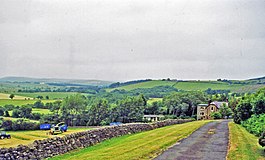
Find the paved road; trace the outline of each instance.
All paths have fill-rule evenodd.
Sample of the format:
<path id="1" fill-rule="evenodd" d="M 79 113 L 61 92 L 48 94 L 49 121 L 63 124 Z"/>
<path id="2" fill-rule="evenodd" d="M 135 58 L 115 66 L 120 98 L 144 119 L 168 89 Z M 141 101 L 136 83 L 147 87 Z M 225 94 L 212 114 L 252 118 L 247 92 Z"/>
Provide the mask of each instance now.
<path id="1" fill-rule="evenodd" d="M 207 124 L 200 128 L 185 139 L 182 140 L 176 143 L 175 145 L 164 152 L 159 156 L 154 159 L 155 160 L 225 160 L 227 152 L 229 139 L 228 138 L 229 134 L 228 125 L 229 120 L 224 120 L 220 121 L 217 121 L 211 122 Z"/>

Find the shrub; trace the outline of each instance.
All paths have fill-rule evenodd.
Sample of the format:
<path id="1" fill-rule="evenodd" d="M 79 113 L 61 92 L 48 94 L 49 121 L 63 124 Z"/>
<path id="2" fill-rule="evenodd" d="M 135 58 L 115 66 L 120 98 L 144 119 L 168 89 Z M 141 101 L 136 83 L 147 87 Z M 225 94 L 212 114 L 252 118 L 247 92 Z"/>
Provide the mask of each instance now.
<path id="1" fill-rule="evenodd" d="M 39 129 L 39 124 L 37 123 L 31 122 L 27 120 L 23 119 L 19 119 L 15 121 L 8 120 L 4 120 L 2 126 L 2 128 L 5 128 L 3 129 L 8 131 L 12 130 L 14 131 L 21 130 L 34 130 Z"/>
<path id="2" fill-rule="evenodd" d="M 214 119 L 221 119 L 222 117 L 221 113 L 217 112 L 213 112 L 213 114 L 212 112 L 210 116 Z"/>
<path id="3" fill-rule="evenodd" d="M 248 120 L 246 119 L 250 118 L 253 113 L 252 110 L 252 106 L 250 102 L 245 101 L 244 103 L 244 101 L 242 102 L 236 107 L 235 112 L 234 118 L 234 122 L 239 124 L 243 121 Z"/>
<path id="4" fill-rule="evenodd" d="M 247 131 L 257 136 L 260 136 L 261 134 L 265 129 L 265 114 L 262 114 L 258 115 L 252 115 L 251 118 L 247 119 L 247 120 L 242 122 L 242 126 L 245 127 Z"/>

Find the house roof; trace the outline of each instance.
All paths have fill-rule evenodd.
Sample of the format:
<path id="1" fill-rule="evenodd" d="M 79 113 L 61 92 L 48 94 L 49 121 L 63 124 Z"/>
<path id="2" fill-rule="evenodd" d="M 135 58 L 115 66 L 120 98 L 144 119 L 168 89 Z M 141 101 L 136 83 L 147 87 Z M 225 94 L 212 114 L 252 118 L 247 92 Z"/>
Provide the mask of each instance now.
<path id="1" fill-rule="evenodd" d="M 227 102 L 223 102 L 213 101 L 215 102 L 211 102 L 210 105 L 215 105 L 218 109 L 224 104 L 226 104 L 228 107 L 228 103 Z"/>

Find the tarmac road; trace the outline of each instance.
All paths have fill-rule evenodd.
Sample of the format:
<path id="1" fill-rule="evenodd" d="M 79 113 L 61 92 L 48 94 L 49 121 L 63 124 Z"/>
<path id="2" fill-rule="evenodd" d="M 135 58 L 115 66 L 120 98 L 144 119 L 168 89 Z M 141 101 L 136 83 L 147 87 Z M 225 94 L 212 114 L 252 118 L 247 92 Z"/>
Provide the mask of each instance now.
<path id="1" fill-rule="evenodd" d="M 153 159 L 155 160 L 225 160 L 226 158 L 228 148 L 229 138 L 229 133 L 228 124 L 229 120 L 220 120 L 222 121 L 217 121 L 211 122 L 203 126 L 197 130 L 188 137 L 178 142 L 160 155 L 157 157 Z"/>

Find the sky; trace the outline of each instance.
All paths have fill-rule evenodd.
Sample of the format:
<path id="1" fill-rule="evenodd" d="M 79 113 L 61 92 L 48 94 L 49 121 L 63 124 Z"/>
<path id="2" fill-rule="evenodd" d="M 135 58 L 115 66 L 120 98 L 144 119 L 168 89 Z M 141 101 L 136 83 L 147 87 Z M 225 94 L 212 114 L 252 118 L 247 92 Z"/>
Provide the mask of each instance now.
<path id="1" fill-rule="evenodd" d="M 93 79 L 120 81 L 151 78 L 156 79 L 166 78 L 177 79 L 215 79 L 219 78 L 226 79 L 243 79 L 265 76 L 265 0 L 259 0 L 140 0 L 6 0 L 0 0 L 0 77 L 9 76 L 37 77 L 44 78 Z"/>

